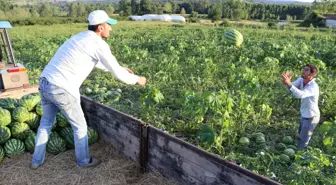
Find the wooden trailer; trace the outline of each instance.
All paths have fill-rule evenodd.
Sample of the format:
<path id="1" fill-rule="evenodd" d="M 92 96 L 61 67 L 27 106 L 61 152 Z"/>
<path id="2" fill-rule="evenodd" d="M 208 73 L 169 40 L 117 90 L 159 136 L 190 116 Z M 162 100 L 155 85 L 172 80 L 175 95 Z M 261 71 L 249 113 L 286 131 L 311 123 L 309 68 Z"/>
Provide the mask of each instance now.
<path id="1" fill-rule="evenodd" d="M 87 97 L 82 96 L 82 106 L 88 124 L 98 130 L 103 138 L 107 141 L 111 143 L 117 148 L 126 156 L 132 160 L 139 162 L 140 168 L 144 171 L 154 169 L 159 172 L 165 177 L 176 180 L 182 184 L 195 185 L 257 185 L 261 184 L 274 185 L 280 185 L 277 182 L 259 175 L 228 161 L 207 152 L 189 143 L 168 134 L 140 120 L 134 118 L 128 115 L 99 103 L 95 102 Z"/>
<path id="2" fill-rule="evenodd" d="M 103 139 L 118 149 L 123 155 L 139 164 L 139 169 L 143 172 L 153 169 L 168 178 L 187 185 L 257 185 L 261 184 L 270 185 L 279 185 L 279 183 L 250 171 L 240 166 L 225 160 L 213 154 L 207 152 L 195 146 L 176 137 L 170 135 L 146 123 L 131 116 L 92 100 L 82 95 L 81 100 L 82 106 L 88 125 L 94 128 L 99 132 Z M 9 97 L 16 98 L 21 98 L 23 95 L 38 92 L 38 86 L 35 85 L 24 88 L 19 88 L 0 91 L 0 99 Z"/>

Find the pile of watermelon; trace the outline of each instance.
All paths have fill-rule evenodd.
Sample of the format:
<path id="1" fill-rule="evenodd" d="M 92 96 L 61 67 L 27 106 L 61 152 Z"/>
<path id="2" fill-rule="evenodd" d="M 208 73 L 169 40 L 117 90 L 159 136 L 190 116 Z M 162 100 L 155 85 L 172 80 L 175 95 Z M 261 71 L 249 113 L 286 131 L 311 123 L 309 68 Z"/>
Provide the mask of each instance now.
<path id="1" fill-rule="evenodd" d="M 259 132 L 256 132 L 251 134 L 250 133 L 248 137 L 241 137 L 239 140 L 240 147 L 244 152 L 248 152 L 252 153 L 257 152 L 265 152 L 272 153 L 279 156 L 281 163 L 286 164 L 290 164 L 292 160 L 293 159 L 294 159 L 297 148 L 294 144 L 294 139 L 290 136 L 286 136 L 279 142 L 275 143 L 275 145 L 267 145 L 265 137 L 263 133 Z"/>
<path id="2" fill-rule="evenodd" d="M 13 157 L 21 155 L 26 151 L 30 152 L 34 152 L 36 132 L 39 126 L 41 117 L 43 113 L 39 94 L 28 94 L 19 99 L 8 98 L 0 99 L 0 162 L 6 157 Z M 52 129 L 47 145 L 47 152 L 51 153 L 56 155 L 65 151 L 65 150 L 74 148 L 74 143 L 73 130 L 65 117 L 59 112 L 56 117 L 56 121 Z M 89 145 L 96 143 L 99 139 L 99 133 L 91 127 L 88 127 L 88 131 Z"/>

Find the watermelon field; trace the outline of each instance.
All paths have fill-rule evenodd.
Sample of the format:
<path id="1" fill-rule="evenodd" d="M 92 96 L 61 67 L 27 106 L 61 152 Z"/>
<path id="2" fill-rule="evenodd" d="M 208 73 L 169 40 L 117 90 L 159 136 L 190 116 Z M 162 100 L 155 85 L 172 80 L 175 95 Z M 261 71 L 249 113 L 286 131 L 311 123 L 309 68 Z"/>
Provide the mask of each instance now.
<path id="1" fill-rule="evenodd" d="M 271 29 L 259 27 L 246 26 L 234 27 L 206 26 L 198 24 L 183 24 L 150 22 L 142 23 L 125 21 L 113 26 L 111 37 L 107 40 L 113 53 L 121 64 L 130 68 L 137 74 L 147 77 L 148 84 L 143 87 L 126 85 L 114 79 L 111 74 L 95 69 L 81 87 L 81 94 L 90 98 L 147 122 L 177 137 L 261 175 L 283 184 L 335 184 L 336 160 L 336 144 L 334 140 L 336 133 L 336 47 L 335 30 L 320 31 L 316 30 Z M 40 73 L 61 44 L 72 35 L 87 29 L 85 24 L 69 24 L 65 25 L 16 27 L 9 32 L 17 59 L 27 66 L 31 83 L 37 84 Z M 320 69 L 316 80 L 320 88 L 319 106 L 321 111 L 321 123 L 317 126 L 307 151 L 296 150 L 298 126 L 300 118 L 300 100 L 293 97 L 282 83 L 280 74 L 284 72 L 294 72 L 293 80 L 300 77 L 302 66 L 312 62 Z M 240 47 L 229 44 L 223 33 L 232 28 L 237 30 L 243 35 L 243 42 Z"/>

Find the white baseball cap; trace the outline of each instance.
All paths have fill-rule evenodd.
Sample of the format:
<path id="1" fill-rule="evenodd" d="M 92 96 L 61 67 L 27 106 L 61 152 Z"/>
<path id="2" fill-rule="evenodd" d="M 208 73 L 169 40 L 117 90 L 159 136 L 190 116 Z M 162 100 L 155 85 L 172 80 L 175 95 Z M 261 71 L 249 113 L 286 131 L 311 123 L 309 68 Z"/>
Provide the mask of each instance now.
<path id="1" fill-rule="evenodd" d="M 116 24 L 117 22 L 117 20 L 110 18 L 105 11 L 101 10 L 96 10 L 92 12 L 91 12 L 88 17 L 89 25 L 96 25 L 101 24 L 105 22 L 107 22 L 109 24 Z"/>

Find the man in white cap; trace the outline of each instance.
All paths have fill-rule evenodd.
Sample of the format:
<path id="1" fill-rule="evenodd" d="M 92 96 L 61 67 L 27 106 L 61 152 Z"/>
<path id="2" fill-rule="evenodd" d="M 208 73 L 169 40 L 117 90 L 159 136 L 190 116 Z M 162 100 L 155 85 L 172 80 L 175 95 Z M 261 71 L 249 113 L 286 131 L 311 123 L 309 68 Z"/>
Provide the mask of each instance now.
<path id="1" fill-rule="evenodd" d="M 111 72 L 113 76 L 122 82 L 128 84 L 144 86 L 146 83 L 146 78 L 141 76 L 134 75 L 133 71 L 128 68 L 120 66 L 116 59 L 112 54 L 109 45 L 102 39 L 109 37 L 111 30 L 111 25 L 117 23 L 117 21 L 109 17 L 105 11 L 97 10 L 90 13 L 88 17 L 89 26 L 87 31 L 82 32 L 75 35 L 65 42 L 58 50 L 51 60 L 45 67 L 40 77 L 39 89 L 41 96 L 41 101 L 43 110 L 43 114 L 41 119 L 36 138 L 35 150 L 32 159 L 32 169 L 36 169 L 42 165 L 45 159 L 46 145 L 58 111 L 60 111 L 66 117 L 72 128 L 74 133 L 74 139 L 76 159 L 78 167 L 91 167 L 99 164 L 100 160 L 90 157 L 87 132 L 87 124 L 80 103 L 80 94 L 79 89 L 81 85 L 86 78 L 95 67 Z"/>

